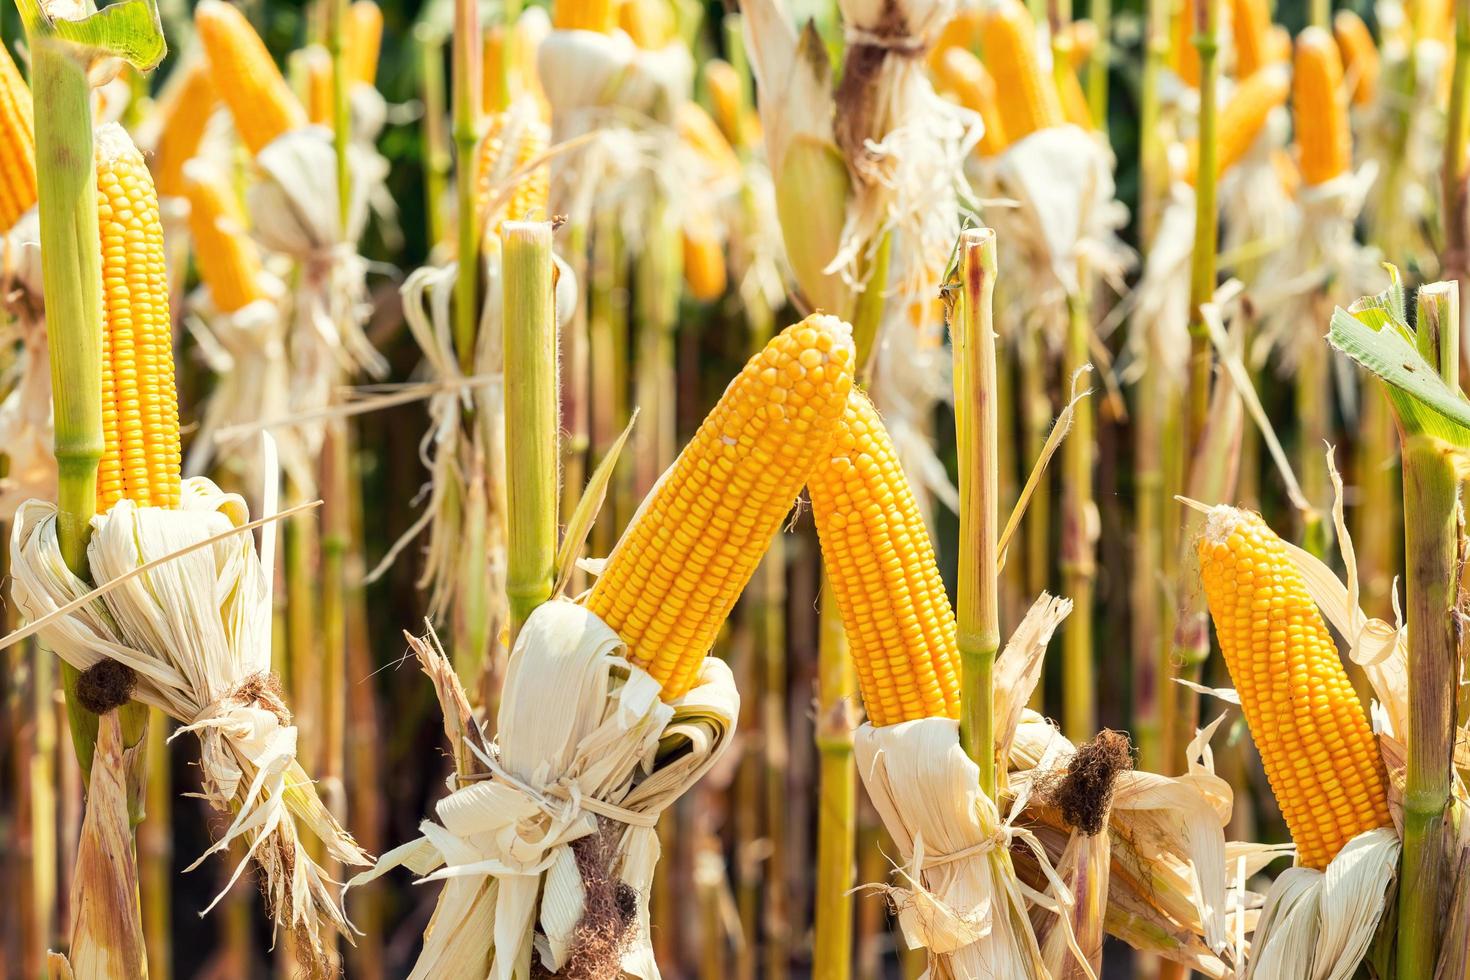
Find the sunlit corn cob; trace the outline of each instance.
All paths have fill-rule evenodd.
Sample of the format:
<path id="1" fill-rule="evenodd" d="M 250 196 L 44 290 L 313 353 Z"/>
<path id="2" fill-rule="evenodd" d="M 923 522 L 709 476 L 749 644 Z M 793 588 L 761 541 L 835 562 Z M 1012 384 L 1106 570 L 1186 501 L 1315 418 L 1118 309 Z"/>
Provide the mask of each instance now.
<path id="1" fill-rule="evenodd" d="M 1267 34 L 1267 41 L 1268 63 L 1277 64 L 1286 64 L 1291 60 L 1293 49 L 1291 33 L 1283 26 L 1279 24 L 1273 24 Z"/>
<path id="2" fill-rule="evenodd" d="M 715 175 L 729 177 L 739 175 L 741 162 L 715 120 L 697 103 L 685 100 L 675 108 L 675 127 L 683 142 L 696 151 L 701 158 L 707 162 Z"/>
<path id="3" fill-rule="evenodd" d="M 348 61 L 348 76 L 352 81 L 369 85 L 375 85 L 383 28 L 383 13 L 374 0 L 357 0 L 350 6 L 347 24 L 346 53 Z"/>
<path id="4" fill-rule="evenodd" d="M 674 12 L 668 0 L 621 0 L 618 7 L 618 22 L 623 31 L 628 34 L 639 48 L 646 50 L 657 50 L 666 46 L 672 39 L 675 33 Z"/>
<path id="5" fill-rule="evenodd" d="M 1299 864 L 1320 870 L 1357 834 L 1389 824 L 1384 767 L 1366 715 L 1340 660 L 1339 653 L 1299 571 L 1280 540 L 1256 514 L 1229 507 L 1214 507 L 1197 547 L 1205 593 L 1222 651 L 1273 791 L 1298 850 Z"/>
<path id="6" fill-rule="evenodd" d="M 524 220 L 530 217 L 545 216 L 549 205 L 549 170 L 542 164 L 517 179 L 509 198 L 491 214 L 490 210 L 504 195 L 504 182 L 534 159 L 545 153 L 549 140 L 549 129 L 540 119 L 506 111 L 495 114 L 488 121 L 480 145 L 477 168 L 477 213 L 482 228 L 492 234 L 497 232 L 501 223 L 507 220 Z"/>
<path id="7" fill-rule="evenodd" d="M 747 363 L 633 520 L 585 603 L 610 625 L 628 645 L 629 658 L 661 682 L 665 699 L 677 698 L 689 689 L 721 626 L 818 460 L 825 458 L 851 386 L 854 354 L 849 327 L 833 316 L 813 315 L 781 332 Z"/>
<path id="8" fill-rule="evenodd" d="M 0 233 L 14 226 L 17 219 L 37 202 L 32 95 L 6 48 L 0 44 Z"/>
<path id="9" fill-rule="evenodd" d="M 265 296 L 260 283 L 262 267 L 258 248 L 250 236 L 244 211 L 229 182 L 220 174 L 196 163 L 186 170 L 185 186 L 190 206 L 189 221 L 195 256 L 201 279 L 208 288 L 215 308 L 224 313 L 233 313 Z"/>
<path id="10" fill-rule="evenodd" d="M 932 65 L 944 56 L 946 52 L 956 49 L 973 53 L 977 49 L 980 39 L 980 32 L 982 13 L 977 5 L 962 7 L 946 22 L 930 50 L 929 57 Z"/>
<path id="11" fill-rule="evenodd" d="M 307 124 L 305 110 L 293 94 L 258 34 L 239 10 L 220 0 L 201 0 L 195 10 L 195 24 L 212 68 L 212 74 L 217 90 L 230 111 L 241 140 L 253 156 L 282 134 Z"/>
<path id="12" fill-rule="evenodd" d="M 959 691 L 956 622 L 937 568 L 933 547 L 913 493 L 902 470 L 895 448 L 873 405 L 862 392 L 852 392 L 830 450 L 807 480 L 826 571 L 848 639 L 868 719 L 877 727 L 927 717 L 958 717 Z"/>
<path id="13" fill-rule="evenodd" d="M 178 79 L 171 79 L 159 102 L 158 110 L 159 136 L 154 155 L 154 169 L 157 191 L 161 196 L 180 197 L 184 194 L 184 165 L 197 154 L 209 118 L 219 99 L 211 74 L 209 61 L 198 57 L 178 69 Z"/>
<path id="14" fill-rule="evenodd" d="M 1242 159 L 1258 137 L 1272 111 L 1284 104 L 1289 90 L 1289 76 L 1284 70 L 1269 67 L 1256 73 L 1238 85 L 1218 116 L 1217 127 L 1217 173 L 1223 174 Z M 1187 146 L 1188 160 L 1185 178 L 1192 186 L 1197 178 L 1199 151 L 1198 140 L 1190 140 Z"/>
<path id="15" fill-rule="evenodd" d="M 1053 78 L 1042 66 L 1033 23 L 1027 9 L 1017 0 L 1006 0 L 988 13 L 982 24 L 982 54 L 996 85 L 1005 135 L 1013 143 L 1036 131 L 1062 125 L 1065 118 Z"/>
<path id="16" fill-rule="evenodd" d="M 102 356 L 102 391 L 104 450 L 98 473 L 97 508 L 104 512 L 123 497 L 139 504 L 173 508 L 179 506 L 181 451 L 173 362 L 169 297 L 163 233 L 153 181 L 141 153 L 120 125 L 102 126 L 95 135 L 104 313 Z"/>
<path id="17" fill-rule="evenodd" d="M 553 28 L 560 30 L 586 30 L 605 34 L 609 33 L 617 26 L 619 13 L 616 0 L 556 0 L 552 5 Z"/>
<path id="18" fill-rule="evenodd" d="M 1268 0 L 1232 0 L 1233 36 L 1236 61 L 1236 77 L 1242 79 L 1249 77 L 1262 67 L 1269 63 L 1270 45 L 1271 13 Z"/>
<path id="19" fill-rule="evenodd" d="M 1009 144 L 998 101 L 995 82 L 982 62 L 969 51 L 957 47 L 948 49 L 932 64 L 940 91 L 950 94 L 963 106 L 979 114 L 983 122 L 984 131 L 977 150 L 984 156 L 991 156 L 999 153 Z"/>
<path id="20" fill-rule="evenodd" d="M 738 145 L 742 139 L 744 104 L 741 79 L 738 71 L 729 62 L 713 57 L 703 65 L 702 71 L 708 93 L 713 116 L 721 131 L 732 145 Z"/>
<path id="21" fill-rule="evenodd" d="M 1298 36 L 1293 76 L 1292 108 L 1295 138 L 1300 150 L 1300 164 L 1304 181 L 1309 186 L 1325 183 L 1347 172 L 1351 166 L 1351 138 L 1347 107 L 1342 90 L 1343 71 L 1337 46 L 1331 35 L 1322 27 L 1308 27 Z"/>
<path id="22" fill-rule="evenodd" d="M 1065 51 L 1069 64 L 1074 71 L 1081 71 L 1089 62 L 1098 42 L 1098 33 L 1096 25 L 1089 19 L 1078 19 L 1066 24 L 1059 33 L 1056 46 L 1058 50 Z"/>
<path id="23" fill-rule="evenodd" d="M 682 244 L 684 277 L 691 296 L 699 302 L 712 302 L 724 295 L 727 285 L 727 269 L 722 244 L 707 216 L 695 214 L 685 224 L 682 231 Z"/>
<path id="24" fill-rule="evenodd" d="M 1071 42 L 1059 40 L 1054 48 L 1056 59 L 1054 63 L 1053 74 L 1066 121 L 1071 124 L 1087 130 L 1094 128 L 1090 108 L 1077 71 L 1071 66 L 1070 46 Z"/>
<path id="25" fill-rule="evenodd" d="M 292 53 L 292 74 L 303 93 L 308 119 L 312 124 L 330 126 L 334 115 L 334 104 L 332 80 L 333 74 L 330 54 L 322 45 L 310 44 Z"/>
<path id="26" fill-rule="evenodd" d="M 487 113 L 496 113 L 505 109 L 513 98 L 513 66 L 507 63 L 507 59 L 513 57 L 513 46 L 504 27 L 497 24 L 490 27 L 484 34 L 482 45 L 482 106 Z"/>
<path id="27" fill-rule="evenodd" d="M 1338 44 L 1346 73 L 1351 75 L 1353 84 L 1352 99 L 1353 104 L 1360 105 L 1371 103 L 1376 95 L 1381 69 L 1381 59 L 1371 33 L 1361 17 L 1349 10 L 1340 10 L 1335 14 L 1333 23 L 1335 38 Z"/>
<path id="28" fill-rule="evenodd" d="M 1199 88 L 1201 69 L 1198 51 L 1194 43 L 1197 25 L 1197 0 L 1181 0 L 1175 16 L 1170 56 L 1170 66 L 1182 81 L 1191 88 Z"/>

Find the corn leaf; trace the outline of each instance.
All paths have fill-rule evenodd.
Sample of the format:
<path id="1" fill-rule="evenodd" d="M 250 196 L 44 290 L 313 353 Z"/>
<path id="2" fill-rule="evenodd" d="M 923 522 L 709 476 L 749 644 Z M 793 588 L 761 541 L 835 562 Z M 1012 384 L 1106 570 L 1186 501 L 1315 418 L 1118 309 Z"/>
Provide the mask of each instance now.
<path id="1" fill-rule="evenodd" d="M 149 71 L 162 62 L 167 50 L 156 0 L 122 0 L 75 19 L 53 16 L 44 0 L 20 0 L 18 6 L 28 29 L 42 36 L 52 36 L 89 50 L 89 54 L 121 58 L 140 71 Z"/>
<path id="2" fill-rule="evenodd" d="M 593 473 L 567 525 L 556 561 L 557 575 L 553 596 L 562 594 L 577 566 L 577 560 L 605 499 L 606 493 L 617 462 L 637 420 L 638 413 L 635 409 L 623 432 L 610 448 Z"/>

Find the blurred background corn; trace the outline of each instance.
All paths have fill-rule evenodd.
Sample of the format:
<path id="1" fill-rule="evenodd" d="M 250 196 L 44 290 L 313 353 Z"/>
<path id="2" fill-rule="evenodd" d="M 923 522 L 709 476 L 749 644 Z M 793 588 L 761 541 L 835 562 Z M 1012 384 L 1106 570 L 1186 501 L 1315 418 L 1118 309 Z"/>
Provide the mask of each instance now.
<path id="1" fill-rule="evenodd" d="M 220 0 L 200 0 L 194 11 L 195 26 L 208 58 L 216 88 L 229 110 L 242 142 L 253 156 L 282 134 L 307 125 L 307 116 L 259 36 L 241 11 Z"/>
<path id="2" fill-rule="evenodd" d="M 104 512 L 123 497 L 140 505 L 173 508 L 179 506 L 181 450 L 172 348 L 172 328 L 162 226 L 154 184 L 140 151 L 120 125 L 109 124 L 96 131 L 96 155 L 103 291 L 102 393 L 104 452 L 99 466 L 97 509 Z"/>
<path id="3" fill-rule="evenodd" d="M 1384 766 L 1362 705 L 1343 667 L 1335 643 L 1282 541 L 1256 513 L 1216 506 L 1197 545 L 1204 588 L 1219 643 L 1273 791 L 1293 838 L 1302 867 L 1321 869 L 1357 834 L 1389 824 Z"/>
<path id="4" fill-rule="evenodd" d="M 314 125 L 331 126 L 334 110 L 331 55 L 324 46 L 314 44 L 305 46 L 292 54 L 291 59 L 292 76 L 302 92 L 308 120 Z"/>
<path id="5" fill-rule="evenodd" d="M 964 48 L 951 47 L 931 63 L 938 87 L 942 93 L 950 95 L 961 105 L 980 115 L 983 123 L 983 133 L 977 151 L 983 156 L 992 156 L 1002 151 L 1009 143 L 1000 109 L 995 82 L 983 63 L 972 53 Z"/>
<path id="6" fill-rule="evenodd" d="M 982 54 L 997 89 L 1000 113 L 1006 137 L 1013 143 L 1036 131 L 1062 125 L 1065 118 L 1055 84 L 1050 73 L 1043 68 L 1034 25 L 1027 9 L 1017 0 L 1005 0 L 988 13 L 982 23 Z"/>
<path id="7" fill-rule="evenodd" d="M 619 12 L 617 0 L 557 0 L 552 5 L 552 20 L 554 28 L 561 30 L 584 30 L 606 34 L 611 32 L 618 24 Z"/>
<path id="8" fill-rule="evenodd" d="M 477 165 L 477 212 L 486 234 L 498 234 L 499 227 L 505 221 L 548 218 L 550 170 L 544 164 L 517 178 L 508 200 L 490 214 L 490 209 L 504 194 L 504 182 L 530 162 L 546 152 L 550 136 L 549 127 L 542 121 L 525 113 L 505 111 L 492 115 L 487 121 L 484 135 L 481 140 Z"/>
<path id="9" fill-rule="evenodd" d="M 1271 61 L 1270 32 L 1272 25 L 1269 0 L 1232 0 L 1231 7 L 1236 76 L 1241 79 L 1248 78 Z"/>
<path id="10" fill-rule="evenodd" d="M 246 216 L 234 189 L 224 175 L 197 161 L 186 170 L 185 189 L 190 205 L 189 223 L 200 280 L 208 287 L 214 307 L 223 313 L 232 313 L 265 297 L 260 282 L 262 267 L 258 246 L 250 236 Z"/>
<path id="11" fill-rule="evenodd" d="M 1293 76 L 1292 105 L 1295 136 L 1300 152 L 1300 166 L 1305 183 L 1310 186 L 1324 183 L 1347 173 L 1351 166 L 1351 136 L 1343 83 L 1343 71 L 1337 46 L 1332 36 L 1324 28 L 1308 27 L 1298 36 Z"/>
<path id="12" fill-rule="evenodd" d="M 203 58 L 195 58 L 179 68 L 159 100 L 158 113 L 159 136 L 153 159 L 156 189 L 161 197 L 180 197 L 184 195 L 184 166 L 198 152 L 208 121 L 219 99 L 211 74 L 211 65 Z"/>
<path id="13" fill-rule="evenodd" d="M 781 332 L 748 361 L 636 515 L 585 603 L 614 629 L 628 645 L 629 658 L 660 682 L 667 700 L 681 696 L 694 684 L 700 664 L 814 467 L 826 454 L 851 387 L 855 355 L 848 325 L 834 317 L 815 314 Z"/>
<path id="14" fill-rule="evenodd" d="M 808 485 L 826 570 L 848 639 L 868 719 L 877 727 L 936 715 L 958 718 L 960 702 L 956 621 L 936 564 L 934 550 L 915 498 L 890 437 L 868 397 L 856 389 L 850 394 L 831 449 L 809 478 Z"/>
<path id="15" fill-rule="evenodd" d="M 380 53 L 383 29 L 383 13 L 374 0 L 356 0 L 349 8 L 349 17 L 347 22 L 346 53 L 348 60 L 348 75 L 351 81 L 371 86 L 375 84 Z"/>
<path id="16" fill-rule="evenodd" d="M 1351 80 L 1353 105 L 1370 104 L 1376 96 L 1381 69 L 1380 56 L 1369 28 L 1359 15 L 1350 10 L 1340 10 L 1335 14 L 1333 24 L 1334 35 L 1339 47 L 1345 71 Z"/>
<path id="17" fill-rule="evenodd" d="M 1224 174 L 1244 157 L 1258 138 L 1271 112 L 1285 103 L 1289 88 L 1289 74 L 1283 70 L 1269 67 L 1256 73 L 1237 86 L 1220 113 L 1218 125 L 1217 165 L 1219 174 Z M 1199 149 L 1197 141 L 1191 140 L 1187 145 L 1188 160 L 1185 178 L 1192 186 L 1197 178 Z"/>
<path id="18" fill-rule="evenodd" d="M 0 232 L 10 229 L 19 217 L 37 203 L 32 95 L 8 51 L 0 44 Z"/>

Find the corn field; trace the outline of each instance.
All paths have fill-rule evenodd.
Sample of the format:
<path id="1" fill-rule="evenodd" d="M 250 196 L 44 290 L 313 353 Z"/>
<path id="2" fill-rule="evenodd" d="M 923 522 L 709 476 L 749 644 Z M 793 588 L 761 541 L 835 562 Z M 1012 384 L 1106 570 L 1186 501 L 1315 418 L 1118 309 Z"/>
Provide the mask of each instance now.
<path id="1" fill-rule="evenodd" d="M 0 735 L 0 978 L 321 978 L 792 980 L 1470 980 L 1470 544 L 1463 506 L 1470 473 L 1470 140 L 1470 0 L 771 0 L 110 0 L 0 0 Z"/>

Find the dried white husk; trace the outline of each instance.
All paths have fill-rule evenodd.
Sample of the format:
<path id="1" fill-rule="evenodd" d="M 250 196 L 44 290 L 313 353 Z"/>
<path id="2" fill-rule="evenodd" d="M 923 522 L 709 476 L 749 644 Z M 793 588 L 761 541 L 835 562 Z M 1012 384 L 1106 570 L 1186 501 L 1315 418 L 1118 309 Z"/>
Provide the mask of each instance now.
<path id="1" fill-rule="evenodd" d="M 648 900 L 659 851 L 656 818 L 724 755 L 732 740 L 740 702 L 728 667 L 714 657 L 704 660 L 698 685 L 677 701 L 663 703 L 658 682 L 626 660 L 624 643 L 600 618 L 573 602 L 557 599 L 540 606 L 526 621 L 510 659 L 494 743 L 485 744 L 478 731 L 467 733 L 463 746 L 475 759 L 450 778 L 450 794 L 436 805 L 437 820 L 422 823 L 423 836 L 384 855 L 376 867 L 351 881 L 354 888 L 400 865 L 445 884 L 411 977 L 486 977 L 503 980 L 527 975 L 533 956 L 552 973 L 564 967 L 577 950 L 574 937 L 586 907 L 586 889 L 573 844 L 600 835 L 615 846 L 609 876 L 632 890 L 635 901 L 618 975 L 652 980 L 659 976 L 649 939 Z M 436 645 L 415 641 L 415 648 L 435 683 L 449 725 L 474 725 L 451 669 Z"/>
<path id="2" fill-rule="evenodd" d="M 309 856 L 300 835 L 316 836 L 332 859 L 353 866 L 371 861 L 321 803 L 312 781 L 296 760 L 296 729 L 270 675 L 272 626 L 269 579 L 249 533 L 235 530 L 250 522 L 244 500 L 198 477 L 185 480 L 179 510 L 140 507 L 125 499 L 92 520 L 88 556 L 93 580 L 105 584 L 126 579 L 88 602 L 92 587 L 71 573 L 60 553 L 56 505 L 32 499 L 18 510 L 12 536 L 12 595 L 26 622 L 39 625 L 41 643 L 79 671 L 110 658 L 133 668 L 138 678 L 135 698 L 168 714 L 199 739 L 202 796 L 231 821 L 227 829 L 195 864 L 241 840 L 262 871 L 262 888 L 277 922 L 295 933 L 305 956 L 321 965 L 325 927 L 348 935 L 347 923 L 325 872 Z M 230 879 L 231 886 L 246 867 L 243 859 Z M 82 604 L 61 614 L 61 608 L 79 599 Z M 162 560 L 156 567 L 140 572 L 142 565 Z"/>
<path id="3" fill-rule="evenodd" d="M 39 225 L 36 209 L 32 208 L 0 239 L 0 287 L 9 321 L 0 332 L 0 343 L 15 347 L 15 356 L 0 377 L 0 443 L 7 460 L 7 473 L 0 480 L 0 519 L 10 520 L 22 502 L 33 497 L 54 499 L 57 484 L 50 381 L 49 346 L 45 324 L 40 262 Z"/>
<path id="4" fill-rule="evenodd" d="M 694 69 L 692 56 L 683 44 L 676 42 L 657 50 L 640 50 L 628 35 L 620 30 L 603 33 L 579 30 L 553 30 L 540 43 L 537 50 L 538 71 L 547 100 L 551 105 L 555 140 L 560 141 L 592 130 L 608 109 L 617 109 L 667 125 L 672 121 L 674 106 L 690 97 Z"/>
<path id="5" fill-rule="evenodd" d="M 1159 377 L 1176 392 L 1182 391 L 1189 357 L 1190 273 L 1196 225 L 1196 199 L 1194 189 L 1180 180 L 1174 183 L 1163 205 L 1155 235 L 1149 246 L 1141 275 L 1128 300 L 1133 310 L 1127 342 L 1129 360 L 1123 376 L 1135 381 L 1146 365 L 1155 364 L 1159 369 Z"/>

